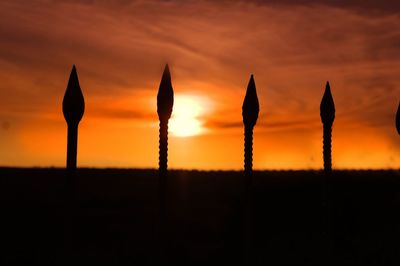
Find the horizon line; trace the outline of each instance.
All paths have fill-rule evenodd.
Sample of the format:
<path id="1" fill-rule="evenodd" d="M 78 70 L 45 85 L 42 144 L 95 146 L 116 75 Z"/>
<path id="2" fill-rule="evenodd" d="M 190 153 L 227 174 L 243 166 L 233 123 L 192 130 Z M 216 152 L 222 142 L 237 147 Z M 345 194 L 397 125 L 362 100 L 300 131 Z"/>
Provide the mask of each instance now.
<path id="1" fill-rule="evenodd" d="M 144 167 L 117 167 L 109 166 L 101 167 L 87 166 L 77 167 L 78 172 L 80 170 L 128 170 L 151 171 L 158 171 L 158 168 Z M 253 169 L 253 172 L 290 172 L 294 171 L 301 172 L 307 171 L 311 172 L 322 172 L 325 170 L 322 168 L 292 168 L 294 169 L 286 168 L 267 168 L 261 169 Z M 185 168 L 168 168 L 168 171 L 174 171 L 172 172 L 181 171 L 186 171 L 209 172 L 244 172 L 244 169 L 221 169 L 213 168 L 207 169 Z M 61 166 L 8 166 L 0 165 L 0 170 L 7 169 L 39 169 L 37 170 L 43 169 L 66 170 L 66 168 Z M 400 173 L 400 168 L 333 168 L 332 170 L 333 172 L 346 171 L 399 171 Z"/>

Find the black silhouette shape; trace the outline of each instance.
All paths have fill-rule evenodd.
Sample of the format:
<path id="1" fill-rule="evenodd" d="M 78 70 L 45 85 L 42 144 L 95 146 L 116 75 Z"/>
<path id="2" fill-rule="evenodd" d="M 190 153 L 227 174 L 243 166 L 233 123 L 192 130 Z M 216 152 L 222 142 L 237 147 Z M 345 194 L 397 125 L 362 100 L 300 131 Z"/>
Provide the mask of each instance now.
<path id="1" fill-rule="evenodd" d="M 320 108 L 320 114 L 321 120 L 323 124 L 323 148 L 324 170 L 327 173 L 331 173 L 332 169 L 331 147 L 332 137 L 332 127 L 335 117 L 335 107 L 333 99 L 330 88 L 329 82 L 327 82 L 324 94 L 321 101 Z"/>
<path id="2" fill-rule="evenodd" d="M 167 179 L 168 148 L 168 121 L 171 116 L 172 112 L 174 98 L 170 72 L 168 64 L 165 67 L 160 84 L 157 96 L 157 111 L 159 118 L 159 185 L 158 189 L 159 197 L 158 195 L 159 205 L 159 240 L 160 256 L 162 259 L 165 255 L 165 226 L 166 221 Z"/>
<path id="3" fill-rule="evenodd" d="M 157 96 L 157 111 L 159 118 L 159 188 L 160 192 L 159 198 L 161 205 L 165 205 L 166 195 L 166 177 L 167 173 L 168 153 L 168 122 L 170 117 L 171 117 L 174 99 L 173 94 L 173 90 L 171 80 L 170 72 L 168 64 L 166 64 L 162 77 L 159 88 Z M 161 210 L 165 209 L 161 206 Z"/>
<path id="4" fill-rule="evenodd" d="M 253 129 L 256 124 L 258 118 L 259 112 L 259 103 L 257 95 L 256 88 L 254 80 L 253 75 L 251 75 L 248 85 L 246 93 L 242 107 L 242 114 L 244 126 L 245 135 L 244 146 L 244 166 L 245 174 L 249 176 L 252 174 L 252 169 L 253 153 L 252 155 L 253 147 Z"/>
<path id="5" fill-rule="evenodd" d="M 67 159 L 66 166 L 67 170 L 73 171 L 76 170 L 77 164 L 77 149 L 78 131 L 78 127 L 79 123 L 83 116 L 85 107 L 84 98 L 80 87 L 77 73 L 75 65 L 73 66 L 63 100 L 63 113 L 68 126 L 67 145 Z"/>
<path id="6" fill-rule="evenodd" d="M 172 112 L 173 105 L 174 99 L 170 73 L 168 63 L 165 67 L 160 84 L 157 96 L 157 111 L 159 118 L 160 125 L 159 132 L 159 172 L 167 172 L 168 142 L 168 121 L 171 116 Z"/>
<path id="7" fill-rule="evenodd" d="M 399 135 L 400 135 L 400 102 L 399 104 L 396 115 L 396 128 Z"/>
<path id="8" fill-rule="evenodd" d="M 243 265 L 252 265 L 253 259 L 252 250 L 253 252 L 253 196 L 252 185 L 253 181 L 252 178 L 253 172 L 252 167 L 253 153 L 252 155 L 253 147 L 253 130 L 258 118 L 259 112 L 259 103 L 256 91 L 256 88 L 253 75 L 251 75 L 242 107 L 242 114 L 244 126 L 244 183 L 243 206 L 242 212 L 243 226 Z"/>

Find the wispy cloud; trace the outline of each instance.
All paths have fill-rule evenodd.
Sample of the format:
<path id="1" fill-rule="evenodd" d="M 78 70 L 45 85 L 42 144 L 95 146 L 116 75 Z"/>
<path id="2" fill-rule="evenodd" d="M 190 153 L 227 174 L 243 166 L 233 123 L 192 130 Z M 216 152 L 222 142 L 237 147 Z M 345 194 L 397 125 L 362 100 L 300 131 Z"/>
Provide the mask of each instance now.
<path id="1" fill-rule="evenodd" d="M 390 135 L 393 113 L 398 101 L 400 83 L 398 76 L 400 65 L 400 18 L 398 14 L 400 3 L 393 1 L 339 1 L 327 0 L 315 2 L 310 0 L 258 1 L 99 1 L 92 0 L 54 1 L 41 0 L 37 1 L 1 1 L 0 6 L 0 81 L 0 117 L 4 122 L 17 115 L 21 124 L 32 120 L 33 115 L 58 114 L 71 65 L 76 64 L 88 107 L 86 117 L 133 119 L 147 121 L 156 121 L 151 104 L 138 104 L 138 98 L 130 95 L 135 94 L 150 99 L 157 89 L 163 65 L 167 61 L 171 63 L 174 86 L 177 93 L 193 92 L 210 97 L 215 103 L 215 108 L 209 118 L 204 117 L 205 125 L 215 130 L 230 128 L 237 129 L 241 126 L 240 113 L 242 98 L 250 73 L 254 73 L 261 106 L 260 127 L 285 132 L 301 127 L 314 133 L 319 124 L 319 104 L 326 80 L 330 80 L 337 108 L 337 126 L 342 130 L 357 127 L 379 127 L 381 135 Z"/>

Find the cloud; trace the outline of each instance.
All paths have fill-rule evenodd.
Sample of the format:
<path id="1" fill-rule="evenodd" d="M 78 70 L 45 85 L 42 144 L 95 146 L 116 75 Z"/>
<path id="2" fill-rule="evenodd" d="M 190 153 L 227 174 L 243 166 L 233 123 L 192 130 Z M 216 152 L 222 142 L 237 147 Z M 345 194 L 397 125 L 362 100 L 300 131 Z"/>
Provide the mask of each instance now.
<path id="1" fill-rule="evenodd" d="M 140 110 L 119 109 L 117 108 L 97 108 L 93 110 L 92 109 L 91 116 L 94 117 L 105 119 L 118 119 L 139 120 L 147 120 L 152 121 L 150 120 L 154 119 L 154 114 L 147 113 Z"/>
<path id="2" fill-rule="evenodd" d="M 4 130 L 8 130 L 10 127 L 11 126 L 9 122 L 7 121 L 2 121 L 1 124 L 1 128 Z"/>
<path id="3" fill-rule="evenodd" d="M 228 129 L 238 130 L 241 125 L 241 106 L 249 75 L 254 72 L 261 109 L 258 125 L 260 129 L 286 132 L 304 127 L 315 133 L 320 124 L 319 106 L 326 80 L 330 80 L 337 109 L 335 125 L 343 131 L 355 128 L 376 127 L 382 135 L 389 136 L 392 125 L 393 107 L 397 105 L 400 85 L 398 77 L 400 66 L 400 18 L 397 14 L 400 6 L 396 1 L 341 1 L 327 0 L 315 2 L 310 0 L 256 1 L 179 1 L 102 1 L 98 0 L 50 1 L 16 1 L 0 3 L 0 99 L 0 117 L 18 117 L 18 123 L 30 123 L 38 117 L 47 115 L 61 119 L 61 103 L 72 64 L 76 64 L 81 85 L 88 108 L 86 115 L 104 119 L 131 119 L 147 121 L 156 120 L 154 103 L 142 103 L 140 97 L 155 99 L 164 63 L 170 62 L 175 93 L 189 93 L 209 97 L 215 106 L 212 113 L 203 118 L 207 126 L 215 130 Z"/>
<path id="4" fill-rule="evenodd" d="M 307 6 L 311 7 L 316 6 L 323 6 L 332 7 L 336 8 L 349 9 L 356 12 L 363 13 L 371 14 L 392 13 L 394 14 L 400 11 L 400 3 L 395 0 L 378 1 L 370 0 L 355 0 L 351 1 L 341 0 L 323 0 L 319 1 L 311 0 L 255 0 L 256 3 L 264 5 L 277 6 L 281 6 L 285 7 L 290 6 Z"/>
<path id="5" fill-rule="evenodd" d="M 311 5 L 311 1 L 284 1 L 288 6 L 282 8 L 274 1 L 260 1 L 264 4 L 260 7 L 238 1 L 228 6 L 207 1 L 181 3 L 177 1 L 66 1 L 40 1 L 33 3 L 2 2 L 0 25 L 0 33 L 5 39 L 0 45 L 1 78 L 11 74 L 13 79 L 6 80 L 1 89 L 2 94 L 9 93 L 16 98 L 23 93 L 30 94 L 31 99 L 43 108 L 63 93 L 70 67 L 73 63 L 77 64 L 82 87 L 88 97 L 105 97 L 110 93 L 121 96 L 129 90 L 156 90 L 163 62 L 172 61 L 173 79 L 183 86 L 195 80 L 221 86 L 221 91 L 239 88 L 249 73 L 255 73 L 259 92 L 270 109 L 287 104 L 287 113 L 297 106 L 303 106 L 304 112 L 313 112 L 311 102 L 317 107 L 320 95 L 315 93 L 315 89 L 322 90 L 326 78 L 341 85 L 351 86 L 354 91 L 369 91 L 370 89 L 350 81 L 355 79 L 371 81 L 372 69 L 378 70 L 376 76 L 384 74 L 378 87 L 390 95 L 397 93 L 392 88 L 397 85 L 394 73 L 378 74 L 388 68 L 398 67 L 400 34 L 396 29 L 400 23 L 400 18 L 389 14 L 375 17 L 365 17 L 346 9 L 337 9 L 332 6 L 351 7 L 356 5 L 343 1 L 324 1 L 320 6 Z M 370 8 L 388 9 L 388 5 L 367 1 L 362 6 Z M 335 94 L 350 101 L 355 97 L 338 89 Z M 14 87 L 11 92 L 6 87 Z M 29 104 L 20 102 L 18 106 Z"/>

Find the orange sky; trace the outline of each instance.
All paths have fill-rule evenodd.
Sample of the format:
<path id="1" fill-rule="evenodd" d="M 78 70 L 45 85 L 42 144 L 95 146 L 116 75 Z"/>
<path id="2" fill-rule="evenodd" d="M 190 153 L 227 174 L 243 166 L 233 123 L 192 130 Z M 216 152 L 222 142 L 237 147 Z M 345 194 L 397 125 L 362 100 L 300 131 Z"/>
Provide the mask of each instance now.
<path id="1" fill-rule="evenodd" d="M 203 129 L 201 134 L 189 137 L 169 136 L 169 166 L 173 168 L 224 169 L 241 169 L 243 165 L 243 135 L 241 107 L 250 74 L 254 74 L 260 105 L 260 115 L 254 134 L 254 168 L 259 169 L 314 169 L 322 167 L 322 132 L 319 114 L 319 106 L 326 80 L 330 81 L 336 108 L 336 118 L 333 129 L 333 168 L 398 168 L 400 164 L 400 139 L 394 127 L 394 116 L 399 103 L 400 81 L 400 4 L 389 0 L 381 4 L 376 1 L 319 1 L 317 6 L 308 0 L 262 1 L 131 1 L 127 0 L 111 1 L 0 1 L 0 166 L 61 166 L 65 165 L 66 125 L 60 108 L 72 65 L 76 64 L 87 107 L 79 130 L 78 165 L 101 167 L 158 167 L 158 120 L 156 110 L 156 96 L 165 61 L 170 63 L 175 98 L 194 99 L 201 109 L 196 116 Z"/>

